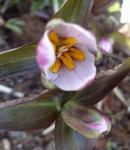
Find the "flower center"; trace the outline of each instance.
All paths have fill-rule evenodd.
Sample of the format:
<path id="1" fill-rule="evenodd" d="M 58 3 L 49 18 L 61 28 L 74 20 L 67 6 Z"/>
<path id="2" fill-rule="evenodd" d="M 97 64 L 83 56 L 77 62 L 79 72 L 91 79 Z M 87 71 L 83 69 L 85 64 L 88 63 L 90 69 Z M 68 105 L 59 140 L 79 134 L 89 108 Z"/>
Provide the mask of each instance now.
<path id="1" fill-rule="evenodd" d="M 77 42 L 76 38 L 72 37 L 70 37 L 66 39 L 59 38 L 57 34 L 55 33 L 57 32 L 51 32 L 49 35 L 50 41 L 51 41 L 55 51 L 56 56 L 56 60 L 54 64 L 51 66 L 50 71 L 54 73 L 59 73 L 60 70 L 62 65 L 64 65 L 68 68 L 66 69 L 73 70 L 75 68 L 75 64 L 74 62 L 75 60 L 82 61 L 85 59 L 85 55 L 84 52 L 74 46 L 78 43 Z"/>

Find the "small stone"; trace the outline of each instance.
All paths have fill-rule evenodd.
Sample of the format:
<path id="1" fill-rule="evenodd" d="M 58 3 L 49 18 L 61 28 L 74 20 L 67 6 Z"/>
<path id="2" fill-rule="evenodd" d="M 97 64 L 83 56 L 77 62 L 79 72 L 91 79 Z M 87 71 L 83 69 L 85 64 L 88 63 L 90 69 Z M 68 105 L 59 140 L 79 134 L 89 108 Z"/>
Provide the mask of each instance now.
<path id="1" fill-rule="evenodd" d="M 11 145 L 8 139 L 4 139 L 1 141 L 3 145 L 3 149 L 6 150 L 11 150 Z"/>
<path id="2" fill-rule="evenodd" d="M 9 134 L 10 137 L 14 139 L 21 140 L 26 138 L 27 134 L 24 132 L 10 131 Z"/>
<path id="3" fill-rule="evenodd" d="M 4 26 L 5 22 L 3 19 L 3 18 L 0 17 L 0 27 Z"/>

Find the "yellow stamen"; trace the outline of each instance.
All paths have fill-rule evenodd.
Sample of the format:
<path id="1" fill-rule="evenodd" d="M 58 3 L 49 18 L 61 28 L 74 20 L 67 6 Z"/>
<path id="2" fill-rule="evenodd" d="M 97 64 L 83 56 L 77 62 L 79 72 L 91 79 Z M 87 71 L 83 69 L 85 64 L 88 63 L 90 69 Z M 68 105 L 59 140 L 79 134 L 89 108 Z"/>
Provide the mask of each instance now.
<path id="1" fill-rule="evenodd" d="M 71 70 L 74 69 L 75 65 L 74 62 L 70 56 L 68 52 L 64 52 L 60 57 L 60 58 L 65 66 L 69 69 Z"/>
<path id="2" fill-rule="evenodd" d="M 57 33 L 53 31 L 49 35 L 50 41 L 51 41 L 55 51 L 56 59 L 55 63 L 51 66 L 50 71 L 54 73 L 59 73 L 60 70 L 63 64 L 64 65 L 68 68 L 67 69 L 72 70 L 76 67 L 75 66 L 74 60 L 79 60 L 81 61 L 85 59 L 85 54 L 81 50 L 76 48 L 75 46 L 77 43 L 77 42 L 76 38 L 72 37 L 70 37 L 66 39 L 60 39 L 57 34 Z"/>
<path id="3" fill-rule="evenodd" d="M 55 63 L 54 64 L 50 69 L 50 71 L 54 73 L 58 73 L 60 69 L 61 65 L 61 63 L 59 59 L 57 58 Z"/>
<path id="4" fill-rule="evenodd" d="M 54 31 L 50 33 L 49 36 L 51 42 L 57 44 L 60 42 L 60 41 L 56 33 L 56 31 L 55 33 Z"/>
<path id="5" fill-rule="evenodd" d="M 52 43 L 53 47 L 56 53 L 57 47 L 55 43 L 54 43 Z"/>
<path id="6" fill-rule="evenodd" d="M 79 49 L 75 48 L 70 48 L 69 51 L 70 56 L 74 59 L 79 60 L 81 61 L 85 59 L 85 54 L 83 53 L 84 52 Z"/>
<path id="7" fill-rule="evenodd" d="M 68 38 L 64 40 L 61 41 L 62 45 L 67 46 L 65 47 L 70 47 L 76 44 L 77 42 L 77 40 L 73 37 L 69 37 L 71 38 Z"/>

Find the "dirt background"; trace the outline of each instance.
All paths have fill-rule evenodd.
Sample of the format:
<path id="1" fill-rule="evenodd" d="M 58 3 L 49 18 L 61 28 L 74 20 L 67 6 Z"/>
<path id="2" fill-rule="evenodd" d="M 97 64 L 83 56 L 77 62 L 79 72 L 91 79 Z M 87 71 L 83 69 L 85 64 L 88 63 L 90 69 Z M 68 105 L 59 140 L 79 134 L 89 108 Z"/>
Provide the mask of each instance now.
<path id="1" fill-rule="evenodd" d="M 98 143 L 95 150 L 130 150 L 130 76 L 127 76 L 123 81 L 117 88 L 104 98 L 104 100 L 98 104 L 98 107 L 108 114 L 111 120 L 112 124 L 112 129 L 110 133 L 104 137 L 98 140 Z M 23 45 L 23 44 L 37 40 L 42 36 L 46 22 L 50 19 L 53 14 L 53 11 L 51 7 L 46 7 L 40 12 L 34 14 L 30 14 L 30 1 L 24 1 L 20 6 L 7 7 L 5 12 L 0 14 L 0 18 L 2 21 L 6 21 L 11 18 L 16 18 L 20 19 L 24 21 L 26 25 L 25 25 L 21 34 L 19 34 L 13 31 L 8 29 L 4 26 L 0 24 L 0 51 L 2 51 Z M 46 136 L 43 129 L 35 131 L 29 132 L 14 132 L 0 131 L 0 150 L 54 150 L 53 133 L 52 131 Z M 29 75 L 27 76 L 20 76 L 13 78 L 8 78 L 5 80 L 0 81 L 0 84 L 5 85 L 24 94 L 26 96 L 33 93 L 37 93 L 43 90 L 39 77 L 34 77 Z M 112 68 L 120 63 L 129 56 L 125 51 L 120 51 L 114 50 L 112 56 L 103 56 L 103 59 L 97 62 L 97 65 L 100 71 L 107 70 Z M 7 94 L 0 91 L 0 102 L 10 100 L 16 98 L 13 94 Z M 0 4 L 2 3 L 0 0 Z"/>

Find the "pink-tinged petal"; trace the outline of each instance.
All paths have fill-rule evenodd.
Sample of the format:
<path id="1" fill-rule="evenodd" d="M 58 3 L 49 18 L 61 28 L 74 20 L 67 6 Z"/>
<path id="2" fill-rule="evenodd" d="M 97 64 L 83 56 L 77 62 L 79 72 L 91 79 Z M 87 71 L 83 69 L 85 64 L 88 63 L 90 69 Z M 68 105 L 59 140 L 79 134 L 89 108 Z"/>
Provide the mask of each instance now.
<path id="1" fill-rule="evenodd" d="M 89 31 L 84 29 L 81 27 L 75 24 L 70 23 L 66 23 L 63 21 L 56 21 L 54 20 L 58 20 L 60 19 L 56 19 L 49 22 L 51 23 L 49 23 L 48 28 L 49 28 L 54 31 L 61 37 L 65 38 L 74 37 L 77 39 L 77 45 L 76 45 L 79 49 L 84 50 L 86 50 L 86 48 L 94 53 L 98 52 L 97 51 L 97 48 L 95 36 Z M 54 23 L 55 21 L 55 25 Z"/>
<path id="2" fill-rule="evenodd" d="M 37 61 L 38 63 L 40 68 L 44 74 L 45 78 L 49 80 L 55 79 L 58 76 L 53 74 L 49 71 L 50 68 L 54 63 L 56 59 L 56 58 L 53 46 L 48 37 L 48 31 L 46 31 L 41 39 L 41 40 L 38 45 L 37 50 L 37 55 L 36 53 L 37 57 L 36 55 Z"/>
<path id="3" fill-rule="evenodd" d="M 99 42 L 98 45 L 102 53 L 107 54 L 111 54 L 113 51 L 113 43 L 110 39 L 106 38 L 102 38 Z"/>
<path id="4" fill-rule="evenodd" d="M 98 110 L 96 108 L 92 107 L 87 107 L 78 103 L 70 102 L 66 103 L 62 112 L 62 114 L 63 118 L 66 123 L 72 128 L 81 134 L 88 138 L 97 138 L 102 135 L 103 135 L 108 132 L 109 132 L 111 128 L 111 124 L 108 118 L 108 117 Z"/>
<path id="5" fill-rule="evenodd" d="M 91 52 L 95 53 L 97 49 L 95 36 L 90 32 L 84 29 L 77 25 L 69 23 L 65 23 L 65 22 L 59 19 L 54 19 L 48 23 L 46 28 L 47 30 L 41 40 L 38 46 L 37 51 L 37 60 L 42 72 L 42 78 L 49 80 L 53 83 L 59 88 L 66 91 L 74 91 L 79 90 L 85 86 L 90 84 L 94 79 L 96 75 L 96 69 L 94 64 L 95 58 L 94 54 Z M 53 31 L 57 33 L 56 34 L 61 38 L 66 39 L 72 37 L 73 37 L 77 40 L 77 44 L 75 45 L 74 46 L 82 51 L 83 51 L 86 56 L 84 60 L 80 61 L 74 60 L 75 68 L 71 70 L 69 70 L 62 62 L 60 70 L 58 73 L 53 73 L 50 71 L 50 67 L 55 63 L 56 57 L 55 53 L 54 48 L 48 37 L 48 34 Z"/>
<path id="6" fill-rule="evenodd" d="M 75 69 L 73 70 L 69 70 L 65 67 L 63 66 L 59 74 L 58 78 L 57 78 L 53 81 L 56 86 L 63 90 L 68 91 L 75 91 L 79 90 L 84 87 L 90 84 L 94 79 L 96 75 L 96 69 L 94 65 L 95 60 L 95 56 L 88 51 L 86 51 L 86 59 L 83 61 L 75 61 Z"/>

